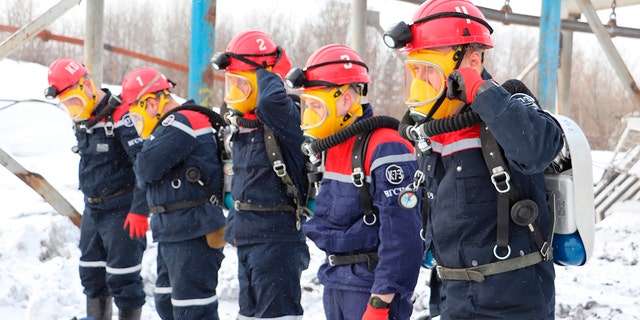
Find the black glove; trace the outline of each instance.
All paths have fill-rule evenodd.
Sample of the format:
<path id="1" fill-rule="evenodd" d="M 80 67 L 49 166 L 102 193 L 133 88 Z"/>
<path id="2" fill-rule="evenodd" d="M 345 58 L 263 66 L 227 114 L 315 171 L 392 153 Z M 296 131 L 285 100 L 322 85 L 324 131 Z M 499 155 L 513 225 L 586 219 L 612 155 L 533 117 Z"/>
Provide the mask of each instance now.
<path id="1" fill-rule="evenodd" d="M 503 88 L 513 95 L 519 94 L 524 94 L 533 99 L 533 104 L 535 104 L 535 107 L 539 108 L 539 102 L 527 86 L 521 81 L 517 79 L 512 79 L 505 81 L 502 85 Z M 526 98 L 522 99 L 521 95 L 515 97 L 522 100 L 525 105 L 532 105 L 531 101 L 526 101 Z"/>

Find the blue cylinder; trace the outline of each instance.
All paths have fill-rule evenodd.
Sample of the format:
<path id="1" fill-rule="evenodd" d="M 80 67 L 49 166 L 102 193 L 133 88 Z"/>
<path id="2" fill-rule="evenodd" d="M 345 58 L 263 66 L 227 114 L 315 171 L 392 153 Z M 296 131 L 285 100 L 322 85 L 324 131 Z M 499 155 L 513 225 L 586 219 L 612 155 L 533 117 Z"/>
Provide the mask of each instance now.
<path id="1" fill-rule="evenodd" d="M 233 206 L 233 201 L 232 194 L 230 193 L 225 193 L 224 198 L 224 204 L 227 209 L 231 209 Z"/>
<path id="2" fill-rule="evenodd" d="M 421 262 L 421 266 L 424 268 L 430 269 L 434 267 L 436 264 L 436 262 L 431 249 L 427 249 L 423 256 L 423 260 Z"/>
<path id="3" fill-rule="evenodd" d="M 316 203 L 315 199 L 308 199 L 306 205 L 307 208 L 312 212 L 316 211 L 315 210 Z"/>
<path id="4" fill-rule="evenodd" d="M 553 243 L 553 250 L 554 262 L 560 265 L 567 266 L 576 266 L 583 265 L 586 261 L 586 251 L 578 231 L 571 234 L 554 234 Z"/>

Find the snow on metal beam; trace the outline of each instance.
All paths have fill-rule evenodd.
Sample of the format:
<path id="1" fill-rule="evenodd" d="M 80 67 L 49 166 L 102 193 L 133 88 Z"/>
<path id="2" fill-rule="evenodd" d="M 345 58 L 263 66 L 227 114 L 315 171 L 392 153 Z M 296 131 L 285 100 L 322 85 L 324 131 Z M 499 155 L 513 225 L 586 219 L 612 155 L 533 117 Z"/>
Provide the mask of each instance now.
<path id="1" fill-rule="evenodd" d="M 61 0 L 60 2 L 52 7 L 30 23 L 26 25 L 0 44 L 0 60 L 3 59 L 9 55 L 16 49 L 22 45 L 23 43 L 36 36 L 54 21 L 60 17 L 74 6 L 79 4 L 81 0 Z"/>

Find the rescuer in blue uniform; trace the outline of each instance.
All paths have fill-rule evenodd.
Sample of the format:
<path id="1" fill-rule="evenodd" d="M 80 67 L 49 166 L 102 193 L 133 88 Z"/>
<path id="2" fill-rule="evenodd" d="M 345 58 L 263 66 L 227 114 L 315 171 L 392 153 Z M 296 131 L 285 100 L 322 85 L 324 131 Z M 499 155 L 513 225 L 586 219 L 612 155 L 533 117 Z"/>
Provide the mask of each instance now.
<path id="1" fill-rule="evenodd" d="M 222 189 L 222 169 L 218 151 L 217 138 L 208 116 L 204 113 L 190 100 L 181 105 L 174 100 L 170 92 L 173 84 L 157 70 L 149 67 L 141 67 L 133 70 L 124 77 L 122 88 L 122 104 L 130 107 L 132 120 L 141 137 L 146 139 L 134 165 L 138 186 L 146 188 L 149 211 L 152 215 L 150 225 L 154 241 L 158 242 L 156 287 L 155 291 L 156 309 L 162 320 L 200 320 L 205 319 L 218 320 L 218 298 L 216 294 L 219 268 L 224 257 L 222 249 L 225 243 L 222 237 L 225 223 L 221 207 Z"/>
<path id="2" fill-rule="evenodd" d="M 142 140 L 137 133 L 129 116 L 127 107 L 111 106 L 107 104 L 111 94 L 108 90 L 96 88 L 86 69 L 79 61 L 61 57 L 50 65 L 48 75 L 49 87 L 44 91 L 47 98 L 58 98 L 67 109 L 73 121 L 77 143 L 77 152 L 80 156 L 79 171 L 79 186 L 85 197 L 85 207 L 81 224 L 79 245 L 81 252 L 79 271 L 81 280 L 87 300 L 87 316 L 97 320 L 112 319 L 112 299 L 118 308 L 120 320 L 140 320 L 141 308 L 146 299 L 140 274 L 142 257 L 146 246 L 145 230 L 125 230 L 124 226 L 148 211 L 143 189 L 135 188 L 135 178 L 132 165 L 142 147 Z"/>
<path id="3" fill-rule="evenodd" d="M 553 222 L 546 203 L 544 172 L 563 146 L 561 129 L 550 115 L 540 109 L 529 106 L 494 81 L 483 65 L 484 51 L 493 47 L 492 30 L 479 9 L 467 0 L 431 0 L 418 7 L 411 24 L 401 23 L 385 34 L 385 44 L 408 53 L 405 68 L 407 113 L 400 126 L 400 134 L 423 143 L 421 167 L 426 178 L 426 246 L 436 259 L 431 281 L 431 314 L 442 319 L 553 319 L 555 302 L 554 269 L 549 248 Z M 478 116 L 472 121 L 459 126 L 469 116 Z"/>
<path id="4" fill-rule="evenodd" d="M 359 319 L 370 320 L 409 319 L 412 312 L 412 294 L 417 281 L 422 253 L 420 233 L 421 221 L 418 207 L 404 208 L 399 205 L 399 195 L 412 180 L 417 167 L 412 145 L 399 136 L 396 128 L 373 128 L 364 153 L 361 184 L 365 180 L 370 186 L 364 190 L 366 200 L 364 204 L 358 185 L 354 180 L 355 170 L 352 166 L 352 155 L 357 140 L 354 135 L 325 151 L 322 161 L 322 177 L 313 218 L 303 225 L 304 234 L 327 254 L 327 260 L 318 270 L 318 277 L 324 288 L 323 301 L 326 318 L 334 320 Z M 374 119 L 372 105 L 361 102 L 370 81 L 367 67 L 355 51 L 344 45 L 333 44 L 319 48 L 309 58 L 304 69 L 294 69 L 287 76 L 287 85 L 305 88 L 301 97 L 302 127 L 305 135 L 312 140 L 326 139 L 348 131 L 357 124 Z M 372 208 L 372 214 L 367 213 L 366 207 Z"/>
<path id="5" fill-rule="evenodd" d="M 302 271 L 308 267 L 310 257 L 304 236 L 299 228 L 305 217 L 300 209 L 306 189 L 303 174 L 305 159 L 300 147 L 304 140 L 299 125 L 299 110 L 285 89 L 282 78 L 290 68 L 290 63 L 284 49 L 277 46 L 267 34 L 256 30 L 248 30 L 240 33 L 233 37 L 224 51 L 212 57 L 212 68 L 225 71 L 225 101 L 229 110 L 228 119 L 237 129 L 231 138 L 232 146 L 233 175 L 231 191 L 234 202 L 227 219 L 226 240 L 237 247 L 238 263 L 238 279 L 240 284 L 239 309 L 239 319 L 302 319 L 303 310 L 300 302 L 301 294 L 300 279 Z M 278 167 L 272 164 L 268 155 L 267 144 L 271 139 L 275 139 L 283 159 Z M 290 177 L 290 184 L 285 183 L 282 177 Z"/>

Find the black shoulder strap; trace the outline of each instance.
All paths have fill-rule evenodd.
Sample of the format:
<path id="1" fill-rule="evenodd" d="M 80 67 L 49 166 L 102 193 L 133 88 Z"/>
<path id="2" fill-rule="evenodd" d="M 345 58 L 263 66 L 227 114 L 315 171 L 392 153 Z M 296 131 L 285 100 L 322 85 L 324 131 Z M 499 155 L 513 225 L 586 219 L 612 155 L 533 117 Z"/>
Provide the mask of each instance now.
<path id="1" fill-rule="evenodd" d="M 480 123 L 480 134 L 483 156 L 490 173 L 491 180 L 498 194 L 497 221 L 497 235 L 496 246 L 494 249 L 494 255 L 501 260 L 508 258 L 510 254 L 510 249 L 508 244 L 509 234 L 509 224 L 512 218 L 515 223 L 521 226 L 527 226 L 535 242 L 539 248 L 543 259 L 548 261 L 551 257 L 549 250 L 549 245 L 551 242 L 552 230 L 547 241 L 544 240 L 535 221 L 536 212 L 535 216 L 526 214 L 526 216 L 533 219 L 530 223 L 521 221 L 518 217 L 518 211 L 523 209 L 525 214 L 531 210 L 524 209 L 528 203 L 537 210 L 537 206 L 532 200 L 527 200 L 521 201 L 517 190 L 510 182 L 511 179 L 508 166 L 504 157 L 503 151 L 493 134 L 489 130 L 485 123 Z M 504 248 L 501 250 L 507 250 L 498 253 L 497 248 Z M 510 203 L 514 203 L 513 207 Z"/>
<path id="2" fill-rule="evenodd" d="M 281 178 L 287 189 L 286 190 L 287 195 L 292 198 L 297 205 L 300 201 L 299 196 L 299 192 L 292 180 L 286 169 L 286 165 L 278 142 L 273 130 L 266 126 L 264 126 L 264 138 L 267 155 L 277 176 Z"/>
<path id="3" fill-rule="evenodd" d="M 366 180 L 366 174 L 364 166 L 368 142 L 373 131 L 372 130 L 357 134 L 352 150 L 352 172 L 351 177 L 353 183 L 358 189 L 364 214 L 364 221 L 371 224 L 375 223 L 375 219 L 373 205 L 373 200 L 370 194 L 370 185 Z"/>
<path id="4" fill-rule="evenodd" d="M 306 203 L 302 203 L 300 192 L 289 175 L 286 169 L 286 165 L 277 138 L 272 130 L 264 124 L 264 137 L 266 152 L 273 169 L 286 187 L 286 194 L 293 199 L 296 209 L 296 225 L 299 231 L 302 220 L 302 215 L 309 217 L 313 215 L 310 209 L 306 207 Z"/>
<path id="5" fill-rule="evenodd" d="M 485 162 L 489 170 L 491 180 L 498 194 L 497 223 L 497 237 L 496 246 L 502 248 L 508 248 L 509 230 L 510 204 L 510 195 L 512 191 L 510 180 L 510 175 L 500 147 L 496 139 L 485 124 L 481 122 L 480 127 L 480 135 L 482 146 L 482 151 Z"/>

